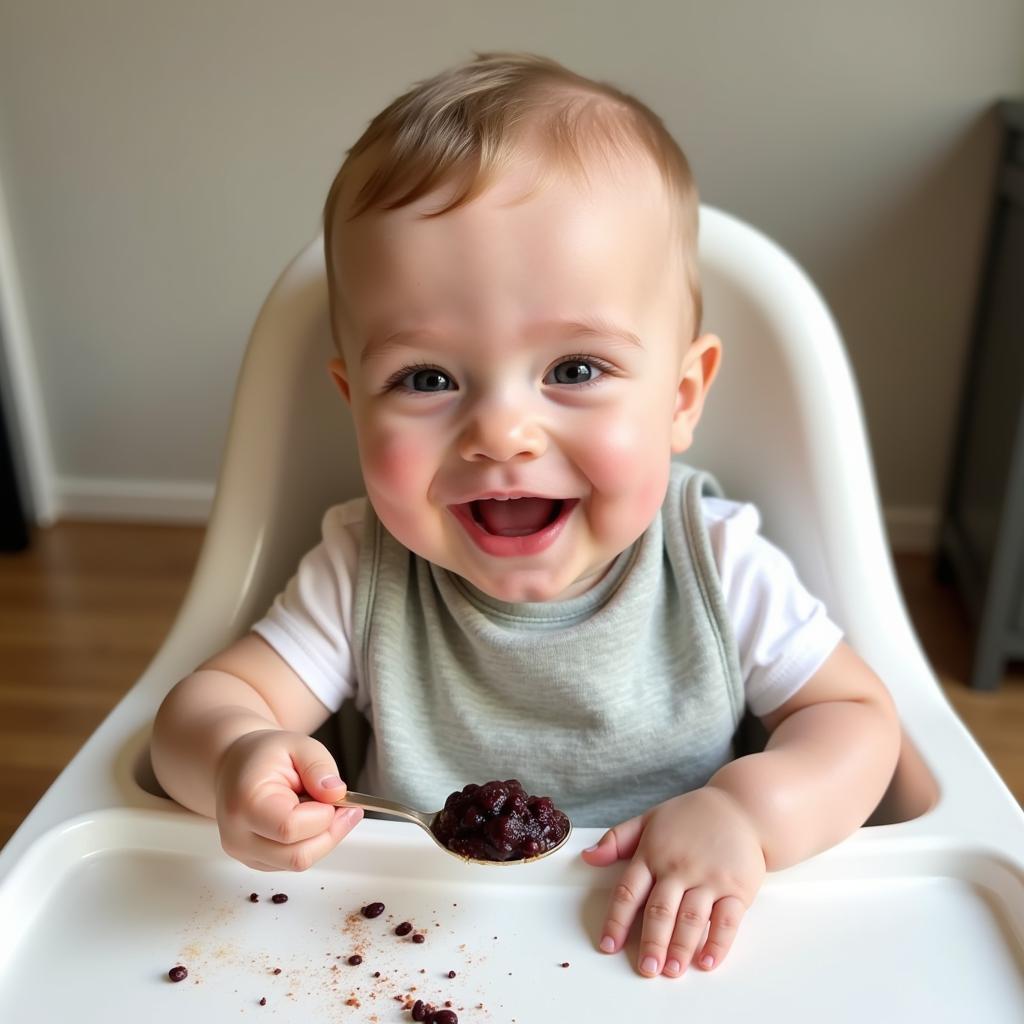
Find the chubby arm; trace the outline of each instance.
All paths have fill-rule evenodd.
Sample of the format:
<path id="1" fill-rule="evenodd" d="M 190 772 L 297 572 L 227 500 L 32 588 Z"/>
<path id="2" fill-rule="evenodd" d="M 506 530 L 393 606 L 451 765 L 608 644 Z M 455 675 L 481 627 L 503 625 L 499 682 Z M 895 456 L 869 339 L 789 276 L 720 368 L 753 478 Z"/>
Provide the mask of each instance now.
<path id="1" fill-rule="evenodd" d="M 779 870 L 832 847 L 863 825 L 884 795 L 896 767 L 902 734 L 896 708 L 885 686 L 864 661 L 842 641 L 810 680 L 779 708 L 761 719 L 770 736 L 764 751 L 734 760 L 718 771 L 706 784 L 731 796 L 752 823 L 760 839 L 767 870 Z"/>
<path id="2" fill-rule="evenodd" d="M 179 804 L 216 819 L 225 851 L 249 866 L 263 870 L 303 870 L 331 851 L 362 817 L 361 809 L 334 806 L 347 792 L 331 753 L 310 735 L 330 713 L 271 646 L 252 633 L 214 657 L 175 686 L 163 702 L 156 717 L 151 750 L 155 773 L 162 786 Z M 315 798 L 304 802 L 303 793 Z"/>
<path id="3" fill-rule="evenodd" d="M 166 792 L 182 805 L 210 817 L 215 817 L 215 780 L 221 760 L 229 747 L 244 735 L 266 729 L 310 734 L 328 717 L 329 712 L 274 649 L 256 634 L 248 634 L 210 659 L 174 687 L 162 703 L 155 719 L 151 753 L 155 774 Z"/>
<path id="4" fill-rule="evenodd" d="M 753 901 L 767 871 L 784 868 L 833 846 L 864 824 L 885 792 L 898 760 L 901 732 L 895 707 L 883 683 L 845 643 L 840 643 L 821 667 L 788 702 L 762 719 L 771 736 L 764 751 L 729 762 L 700 789 L 679 795 L 611 829 L 582 856 L 596 867 L 631 858 L 613 893 L 600 941 L 600 949 L 611 954 L 622 949 L 634 919 L 643 916 L 637 968 L 643 976 L 682 976 L 692 961 L 709 970 L 721 963 L 731 947 L 743 916 Z"/>

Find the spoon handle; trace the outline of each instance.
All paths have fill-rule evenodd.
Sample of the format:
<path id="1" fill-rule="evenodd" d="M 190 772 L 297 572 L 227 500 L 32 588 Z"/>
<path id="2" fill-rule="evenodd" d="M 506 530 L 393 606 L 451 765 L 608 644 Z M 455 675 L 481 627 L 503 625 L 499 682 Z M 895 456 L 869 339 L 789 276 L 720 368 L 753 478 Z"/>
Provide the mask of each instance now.
<path id="1" fill-rule="evenodd" d="M 343 798 L 337 802 L 337 806 L 349 805 L 397 816 L 412 821 L 431 833 L 431 820 L 433 816 L 415 810 L 403 804 L 388 800 L 382 797 L 360 793 L 349 790 Z"/>

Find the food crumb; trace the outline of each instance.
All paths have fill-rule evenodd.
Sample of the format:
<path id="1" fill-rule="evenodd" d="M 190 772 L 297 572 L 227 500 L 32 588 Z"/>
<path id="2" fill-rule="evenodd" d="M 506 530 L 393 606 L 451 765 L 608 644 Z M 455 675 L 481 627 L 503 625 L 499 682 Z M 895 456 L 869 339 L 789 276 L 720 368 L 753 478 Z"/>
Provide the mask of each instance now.
<path id="1" fill-rule="evenodd" d="M 353 996 L 346 1000 L 346 1005 L 358 1008 L 362 1005 L 357 998 Z"/>

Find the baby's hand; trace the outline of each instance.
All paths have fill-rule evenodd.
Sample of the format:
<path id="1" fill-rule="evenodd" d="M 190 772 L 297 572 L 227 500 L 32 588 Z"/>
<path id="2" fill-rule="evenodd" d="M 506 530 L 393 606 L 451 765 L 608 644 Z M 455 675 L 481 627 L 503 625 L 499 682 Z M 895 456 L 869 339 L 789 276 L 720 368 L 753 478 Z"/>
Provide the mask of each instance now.
<path id="1" fill-rule="evenodd" d="M 216 783 L 216 814 L 224 851 L 254 869 L 303 871 L 331 851 L 364 815 L 361 809 L 332 806 L 347 792 L 329 751 L 318 741 L 301 733 L 262 729 L 240 737 L 229 746 L 219 766 Z M 299 794 L 305 793 L 313 797 L 313 801 L 300 802 Z"/>
<path id="2" fill-rule="evenodd" d="M 740 921 L 762 884 L 766 869 L 760 840 L 750 819 L 729 794 L 713 787 L 705 787 L 668 800 L 644 814 L 614 827 L 582 855 L 592 865 L 601 866 L 632 857 L 614 892 L 599 947 L 608 954 L 621 949 L 634 919 L 643 906 L 642 930 L 637 969 L 645 976 L 679 976 L 688 968 L 710 919 L 709 935 L 697 960 L 707 970 L 721 963 L 732 944 Z"/>

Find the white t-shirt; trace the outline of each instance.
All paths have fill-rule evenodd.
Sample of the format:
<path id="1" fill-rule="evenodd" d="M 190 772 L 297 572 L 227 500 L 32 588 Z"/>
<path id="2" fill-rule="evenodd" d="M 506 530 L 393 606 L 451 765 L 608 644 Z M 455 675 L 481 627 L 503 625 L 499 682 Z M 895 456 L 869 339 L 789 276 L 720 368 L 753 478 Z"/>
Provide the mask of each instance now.
<path id="1" fill-rule="evenodd" d="M 748 709 L 760 717 L 780 707 L 815 673 L 841 640 L 842 631 L 828 616 L 824 605 L 802 586 L 788 557 L 759 534 L 760 516 L 754 505 L 713 498 L 702 498 L 702 509 L 738 650 Z M 358 689 L 357 666 L 352 652 L 353 598 L 366 498 L 358 498 L 330 508 L 322 520 L 322 542 L 304 556 L 297 571 L 267 613 L 252 629 L 276 650 L 330 712 L 336 711 Z"/>

